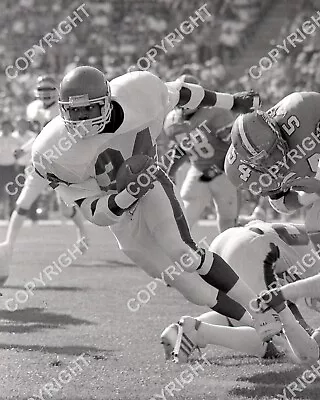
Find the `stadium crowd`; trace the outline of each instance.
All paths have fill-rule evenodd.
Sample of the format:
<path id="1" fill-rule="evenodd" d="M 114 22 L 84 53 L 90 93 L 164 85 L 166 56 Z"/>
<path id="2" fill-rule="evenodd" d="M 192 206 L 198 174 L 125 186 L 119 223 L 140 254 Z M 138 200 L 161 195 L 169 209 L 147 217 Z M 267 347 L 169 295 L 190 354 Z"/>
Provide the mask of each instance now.
<path id="1" fill-rule="evenodd" d="M 84 5 L 89 16 L 58 41 L 47 47 L 45 52 L 37 51 L 33 61 L 13 79 L 6 74 L 1 74 L 0 97 L 0 132 L 1 206 L 0 216 L 7 218 L 12 209 L 16 196 L 6 196 L 4 180 L 12 179 L 29 160 L 16 160 L 11 155 L 27 138 L 39 132 L 31 132 L 25 119 L 26 106 L 33 100 L 33 90 L 38 76 L 51 73 L 59 80 L 69 69 L 82 64 L 92 65 L 105 71 L 109 79 L 124 73 L 154 46 L 192 16 L 203 5 L 197 0 L 156 0 L 114 0 L 110 1 L 94 0 Z M 177 42 L 165 52 L 158 52 L 156 62 L 151 63 L 150 70 L 166 80 L 175 79 L 183 73 L 191 73 L 198 77 L 203 84 L 216 90 L 233 92 L 251 89 L 251 81 L 248 74 L 236 79 L 229 74 L 230 65 L 236 63 L 242 52 L 250 43 L 253 33 L 272 4 L 272 0 L 221 0 L 204 4 L 206 8 L 205 22 L 198 21 L 191 34 L 186 34 L 181 42 Z M 80 3 L 57 0 L 53 3 L 48 0 L 3 0 L 0 4 L 0 60 L 3 71 L 48 33 L 74 13 Z M 302 43 L 279 61 L 277 65 L 259 79 L 259 91 L 265 104 L 273 104 L 294 90 L 319 90 L 320 76 L 317 66 L 320 55 L 320 49 L 316 33 L 310 40 Z M 279 36 L 284 37 L 303 21 L 315 8 L 312 0 L 301 1 L 294 20 L 288 20 Z M 167 142 L 162 140 L 160 147 L 163 152 Z"/>

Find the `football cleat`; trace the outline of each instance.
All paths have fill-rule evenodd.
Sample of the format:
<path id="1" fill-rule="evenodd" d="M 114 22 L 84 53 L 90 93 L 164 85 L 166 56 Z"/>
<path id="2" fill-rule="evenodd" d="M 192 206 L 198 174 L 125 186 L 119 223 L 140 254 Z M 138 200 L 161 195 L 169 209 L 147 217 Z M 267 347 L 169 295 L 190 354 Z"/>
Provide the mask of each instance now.
<path id="1" fill-rule="evenodd" d="M 199 346 L 196 342 L 197 331 L 201 323 L 201 322 L 194 318 L 187 316 L 181 318 L 179 322 L 170 325 L 162 332 L 161 337 L 161 343 L 164 347 L 165 357 L 166 360 L 172 360 L 176 363 L 187 363 L 191 354 L 192 354 L 195 349 L 197 349 L 201 355 Z"/>

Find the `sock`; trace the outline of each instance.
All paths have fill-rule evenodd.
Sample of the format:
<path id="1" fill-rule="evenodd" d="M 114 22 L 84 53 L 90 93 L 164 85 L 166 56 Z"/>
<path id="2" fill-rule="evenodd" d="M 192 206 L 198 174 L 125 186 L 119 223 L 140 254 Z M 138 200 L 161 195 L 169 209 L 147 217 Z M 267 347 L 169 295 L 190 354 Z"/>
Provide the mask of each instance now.
<path id="1" fill-rule="evenodd" d="M 263 319 L 262 315 L 255 312 L 251 306 L 252 300 L 257 297 L 256 293 L 238 276 L 228 263 L 227 263 L 217 254 L 213 252 L 213 262 L 209 268 L 205 268 L 207 256 L 211 253 L 206 251 L 205 254 L 205 259 L 198 269 L 199 274 L 206 282 L 227 294 L 232 299 L 239 303 L 258 319 Z"/>
<path id="2" fill-rule="evenodd" d="M 251 355 L 255 355 L 260 357 L 265 356 L 267 344 L 262 342 L 254 328 L 248 327 L 232 327 L 213 325 L 202 322 L 198 330 L 197 341 L 206 343 L 207 344 L 212 344 L 222 346 Z"/>
<path id="3" fill-rule="evenodd" d="M 217 303 L 213 308 L 212 306 L 212 310 L 218 312 L 218 313 L 230 318 L 240 321 L 246 312 L 246 309 L 238 303 L 230 298 L 224 292 L 220 291 L 219 292 L 217 296 Z"/>

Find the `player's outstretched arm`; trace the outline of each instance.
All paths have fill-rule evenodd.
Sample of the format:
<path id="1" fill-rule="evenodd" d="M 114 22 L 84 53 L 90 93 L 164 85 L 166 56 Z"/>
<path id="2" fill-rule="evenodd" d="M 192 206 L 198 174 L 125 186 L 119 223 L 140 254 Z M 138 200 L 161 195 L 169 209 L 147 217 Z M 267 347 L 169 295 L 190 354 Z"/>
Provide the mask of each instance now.
<path id="1" fill-rule="evenodd" d="M 217 92 L 206 89 L 199 85 L 183 82 L 179 94 L 179 99 L 176 105 L 182 108 L 193 109 L 204 107 L 219 107 L 241 113 L 244 113 L 252 111 L 260 106 L 260 96 L 254 91 L 231 94 Z"/>

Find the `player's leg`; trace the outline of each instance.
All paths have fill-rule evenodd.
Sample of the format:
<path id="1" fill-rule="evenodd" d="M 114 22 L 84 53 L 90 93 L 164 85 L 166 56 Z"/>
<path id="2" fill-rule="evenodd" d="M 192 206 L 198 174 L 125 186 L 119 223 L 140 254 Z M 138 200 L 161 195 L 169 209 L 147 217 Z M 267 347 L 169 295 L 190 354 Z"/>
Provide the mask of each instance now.
<path id="1" fill-rule="evenodd" d="M 290 296 L 290 292 L 286 294 L 283 293 L 282 288 L 268 292 L 259 298 L 275 310 L 278 314 L 283 325 L 285 335 L 290 345 L 292 352 L 296 357 L 296 362 L 300 361 L 303 362 L 312 362 L 318 360 L 320 355 L 319 350 L 320 337 L 317 330 L 311 337 L 309 334 L 299 323 L 285 303 L 288 298 L 292 299 L 297 296 Z M 300 281 L 295 283 L 302 283 L 315 279 L 313 278 L 308 278 L 304 281 Z M 292 285 L 296 285 L 292 283 L 285 286 L 292 289 Z M 310 290 L 313 286 L 306 285 Z"/>
<path id="2" fill-rule="evenodd" d="M 89 239 L 84 223 L 84 219 L 80 211 L 78 206 L 75 206 L 69 207 L 63 202 L 59 196 L 57 197 L 58 201 L 60 210 L 64 216 L 65 217 L 71 219 L 74 223 L 76 227 L 77 242 L 82 243 L 79 246 L 82 253 L 86 252 L 89 246 Z"/>
<path id="3" fill-rule="evenodd" d="M 303 362 L 313 362 L 318 360 L 320 355 L 319 350 L 319 345 L 315 339 L 315 335 L 317 335 L 317 332 L 311 336 L 308 333 L 298 322 L 288 307 L 284 305 L 284 308 L 278 313 L 284 328 L 284 332 L 287 339 L 289 343 L 293 353 Z"/>
<path id="4" fill-rule="evenodd" d="M 239 210 L 238 197 L 238 193 L 237 189 L 233 186 L 225 174 L 223 173 L 218 176 L 208 183 L 210 189 L 214 200 L 217 212 L 217 219 L 219 231 L 222 232 L 230 228 L 235 226 L 237 221 Z"/>
<path id="5" fill-rule="evenodd" d="M 140 203 L 136 209 L 132 214 L 127 213 L 118 224 L 111 227 L 111 230 L 116 237 L 120 248 L 128 257 L 140 267 L 150 276 L 154 279 L 150 283 L 150 287 L 154 288 L 155 292 L 167 284 L 179 291 L 185 298 L 194 304 L 201 306 L 207 306 L 232 318 L 248 325 L 252 324 L 252 319 L 250 314 L 238 303 L 232 300 L 212 286 L 207 283 L 195 272 L 191 273 L 184 271 L 180 265 L 174 263 L 157 243 L 154 239 L 149 230 L 143 217 L 143 211 Z"/>
<path id="6" fill-rule="evenodd" d="M 211 203 L 211 196 L 209 188 L 207 183 L 201 182 L 199 180 L 199 172 L 193 167 L 191 167 L 188 172 L 182 186 L 181 191 L 181 197 L 183 201 L 185 210 L 185 216 L 191 229 L 194 224 L 198 222 L 202 212 L 204 211 L 205 207 Z"/>
<path id="7" fill-rule="evenodd" d="M 180 263 L 186 271 L 192 272 L 197 271 L 202 278 L 210 285 L 228 294 L 228 296 L 242 305 L 249 311 L 252 301 L 255 297 L 254 291 L 247 285 L 221 257 L 206 250 L 194 252 L 190 255 L 190 248 L 198 250 L 192 239 L 182 210 L 181 205 L 175 196 L 171 182 L 164 177 L 161 183 L 156 182 L 155 188 L 148 193 L 141 201 L 148 227 L 154 238 L 173 263 Z M 261 333 L 264 338 L 268 338 L 280 329 L 275 321 L 271 319 L 270 324 L 266 324 L 266 319 L 270 314 L 262 316 L 253 309 L 251 313 L 257 319 L 257 329 L 261 329 Z M 184 261 L 188 258 L 188 264 Z"/>
<path id="8" fill-rule="evenodd" d="M 219 292 L 217 289 L 207 284 L 196 272 L 192 273 L 186 272 L 181 267 L 173 262 L 153 238 L 144 220 L 142 203 L 140 203 L 131 215 L 127 213 L 118 224 L 110 227 L 112 232 L 116 237 L 120 248 L 134 263 L 145 271 L 153 280 L 151 287 L 156 286 L 155 291 L 167 284 L 179 291 L 185 298 L 194 304 L 202 306 L 214 307 L 217 303 L 217 299 Z"/>
<path id="9" fill-rule="evenodd" d="M 10 218 L 5 241 L 0 244 L 0 264 L 2 268 L 8 268 L 12 258 L 13 249 L 22 226 L 27 217 L 29 210 L 33 203 L 44 189 L 48 186 L 48 182 L 34 172 L 28 175 L 26 181 L 19 197 L 17 201 L 15 209 Z"/>
<path id="10" fill-rule="evenodd" d="M 279 294 L 279 297 L 282 296 L 284 300 L 289 300 L 294 302 L 300 298 L 304 297 L 319 298 L 320 296 L 320 275 L 318 275 L 301 280 L 290 283 L 283 286 L 278 290 Z"/>
<path id="11" fill-rule="evenodd" d="M 254 328 L 247 326 L 240 326 L 236 321 L 235 324 L 229 319 L 215 312 L 210 312 L 195 318 L 187 316 L 180 319 L 179 323 L 170 325 L 161 333 L 161 343 L 163 346 L 166 360 L 174 359 L 177 362 L 187 362 L 190 354 L 197 348 L 203 348 L 210 344 L 216 345 L 259 357 L 266 358 L 277 358 L 283 355 L 282 349 L 287 349 L 288 345 L 284 337 L 277 337 L 277 346 L 272 342 L 263 342 Z M 177 346 L 177 341 L 180 346 Z"/>
<path id="12" fill-rule="evenodd" d="M 26 181 L 19 197 L 16 204 L 16 207 L 9 222 L 6 238 L 5 242 L 13 246 L 16 241 L 17 237 L 22 226 L 32 205 L 44 189 L 48 186 L 48 182 L 44 179 L 34 172 L 27 175 Z"/>

